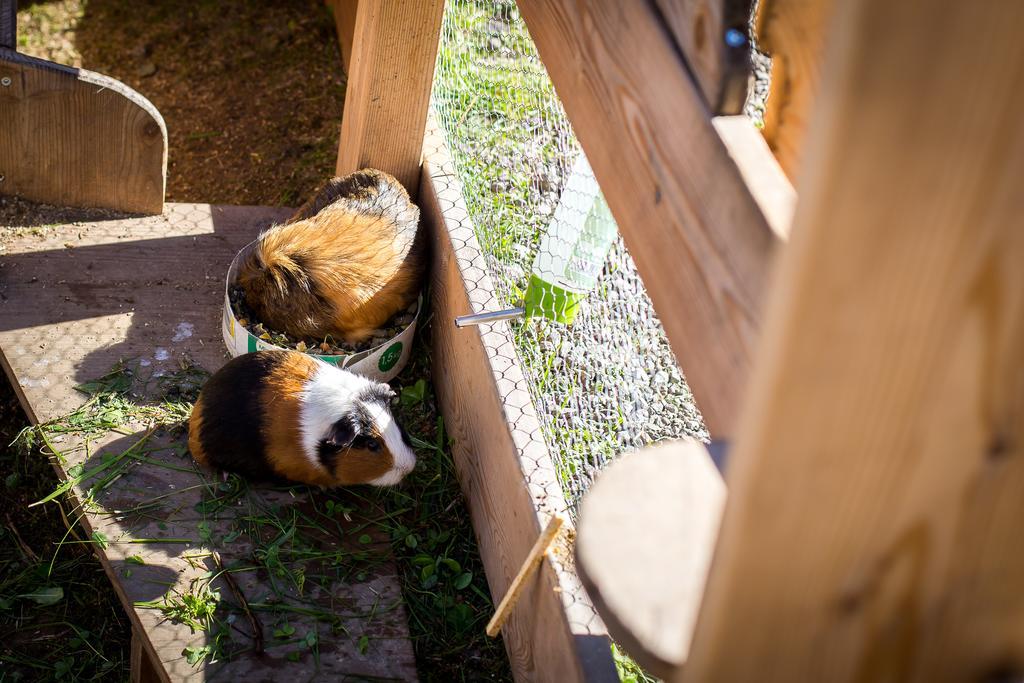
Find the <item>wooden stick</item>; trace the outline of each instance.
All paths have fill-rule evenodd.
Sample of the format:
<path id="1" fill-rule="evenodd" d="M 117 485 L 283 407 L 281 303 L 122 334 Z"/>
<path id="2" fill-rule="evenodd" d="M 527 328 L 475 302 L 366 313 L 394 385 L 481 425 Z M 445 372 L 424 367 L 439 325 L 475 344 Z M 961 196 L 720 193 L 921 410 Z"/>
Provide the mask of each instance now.
<path id="1" fill-rule="evenodd" d="M 541 561 L 555 540 L 565 521 L 564 515 L 557 514 L 552 517 L 531 549 L 526 559 L 517 573 L 487 626 L 486 632 L 489 637 L 496 637 L 516 604 L 526 582 L 539 566 Z"/>

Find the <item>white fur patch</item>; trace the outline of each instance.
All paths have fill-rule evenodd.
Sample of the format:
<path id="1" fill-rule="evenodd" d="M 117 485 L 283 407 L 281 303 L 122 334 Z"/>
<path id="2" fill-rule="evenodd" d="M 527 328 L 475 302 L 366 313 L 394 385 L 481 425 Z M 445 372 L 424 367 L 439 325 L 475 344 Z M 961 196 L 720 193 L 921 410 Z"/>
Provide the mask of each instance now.
<path id="1" fill-rule="evenodd" d="M 318 445 L 339 418 L 352 409 L 355 398 L 361 393 L 375 384 L 371 380 L 322 362 L 318 362 L 318 369 L 308 381 L 301 396 L 300 423 L 303 454 L 314 466 L 322 469 L 318 453 Z M 416 459 L 412 450 L 402 441 L 400 429 L 388 409 L 376 403 L 363 404 L 371 414 L 394 460 L 393 468 L 377 479 L 369 483 L 380 486 L 395 485 L 414 468 Z"/>
<path id="2" fill-rule="evenodd" d="M 415 453 L 403 442 L 400 429 L 389 410 L 378 403 L 367 404 L 367 408 L 373 417 L 374 422 L 382 435 L 386 446 L 393 456 L 393 468 L 380 477 L 369 483 L 379 486 L 388 486 L 397 484 L 403 477 L 411 472 L 415 466 L 416 460 Z"/>

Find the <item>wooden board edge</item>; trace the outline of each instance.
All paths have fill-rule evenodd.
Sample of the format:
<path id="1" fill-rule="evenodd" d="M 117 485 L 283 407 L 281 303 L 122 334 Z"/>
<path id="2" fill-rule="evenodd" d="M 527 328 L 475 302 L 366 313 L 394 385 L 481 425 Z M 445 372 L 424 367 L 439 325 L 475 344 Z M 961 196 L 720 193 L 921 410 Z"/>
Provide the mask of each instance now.
<path id="1" fill-rule="evenodd" d="M 335 22 L 337 34 L 342 61 L 342 65 L 347 77 L 351 64 L 351 59 L 354 37 L 356 13 L 359 0 L 325 0 L 325 4 L 329 7 Z"/>
<path id="2" fill-rule="evenodd" d="M 761 210 L 771 231 L 783 242 L 788 239 L 797 200 L 796 190 L 764 138 L 747 116 L 741 114 L 733 116 L 720 116 L 712 119 L 712 125 L 738 169 L 752 197 Z"/>
<path id="3" fill-rule="evenodd" d="M 498 303 L 462 198 L 461 186 L 435 127 L 429 125 L 420 186 L 420 205 L 426 227 L 432 232 L 434 255 L 433 300 L 434 380 L 446 426 L 455 440 L 453 454 L 459 479 L 467 500 L 492 596 L 497 603 L 550 515 L 568 508 L 549 454 L 540 433 L 539 422 L 510 339 L 501 330 L 456 329 L 451 318 L 478 306 Z M 573 569 L 570 551 L 563 546 L 530 582 L 502 633 L 516 680 L 587 681 L 618 681 L 605 628 Z M 465 404 L 460 403 L 468 386 L 480 390 Z"/>

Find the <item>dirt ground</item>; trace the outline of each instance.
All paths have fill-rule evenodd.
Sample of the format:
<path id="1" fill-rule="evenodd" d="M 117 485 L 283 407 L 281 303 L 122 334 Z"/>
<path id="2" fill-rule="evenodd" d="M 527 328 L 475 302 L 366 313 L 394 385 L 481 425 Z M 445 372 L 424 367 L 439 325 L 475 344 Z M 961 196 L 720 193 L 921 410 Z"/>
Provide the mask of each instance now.
<path id="1" fill-rule="evenodd" d="M 346 82 L 332 18 L 322 0 L 196 0 L 186 3 L 170 0 L 67 0 L 60 2 L 20 2 L 19 51 L 39 57 L 116 77 L 148 98 L 163 113 L 169 137 L 167 201 L 245 204 L 295 205 L 334 171 Z"/>

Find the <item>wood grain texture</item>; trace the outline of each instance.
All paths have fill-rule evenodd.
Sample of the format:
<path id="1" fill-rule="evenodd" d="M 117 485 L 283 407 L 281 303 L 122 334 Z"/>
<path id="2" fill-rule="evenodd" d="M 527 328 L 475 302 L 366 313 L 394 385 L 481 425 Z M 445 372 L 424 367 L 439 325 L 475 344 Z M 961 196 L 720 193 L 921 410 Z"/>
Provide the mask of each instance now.
<path id="1" fill-rule="evenodd" d="M 1024 5 L 1016 2 L 964 3 L 954 0 L 861 0 L 841 4 L 807 156 L 800 206 L 775 288 L 751 391 L 728 471 L 729 499 L 684 681 L 980 681 L 998 670 L 1019 673 L 1024 662 L 1024 411 L 1024 200 L 1024 131 L 1019 116 L 1024 107 Z"/>
<path id="2" fill-rule="evenodd" d="M 620 457 L 603 471 L 585 497 L 580 510 L 576 547 L 577 565 L 581 579 L 603 617 L 613 639 L 654 676 L 670 678 L 685 663 L 726 498 L 725 485 L 705 447 L 695 440 L 663 443 Z"/>
<path id="3" fill-rule="evenodd" d="M 821 89 L 822 65 L 835 0 L 761 0 L 758 7 L 756 26 L 759 48 L 772 57 L 770 90 L 765 105 L 763 134 L 787 175 L 795 182 L 802 162 L 809 121 L 816 100 Z"/>
<path id="4" fill-rule="evenodd" d="M 395 176 L 415 197 L 420 177 L 421 153 L 445 0 L 367 0 L 358 4 L 339 148 L 337 175 L 344 175 L 366 167 L 382 170 Z"/>
<path id="5" fill-rule="evenodd" d="M 10 78 L 10 86 L 0 86 L 0 121 L 5 132 L 0 138 L 0 192 L 54 205 L 108 208 L 132 213 L 157 214 L 163 210 L 166 171 L 167 137 L 164 121 L 154 106 L 138 93 L 118 81 L 90 71 L 61 66 L 0 48 L 0 78 Z"/>
<path id="6" fill-rule="evenodd" d="M 776 238 L 712 125 L 707 108 L 653 9 L 646 3 L 609 0 L 520 0 L 519 7 L 630 251 L 712 435 L 726 437 L 731 432 L 745 386 L 761 316 L 762 295 Z"/>
<path id="7" fill-rule="evenodd" d="M 494 310 L 498 303 L 464 203 L 458 178 L 434 125 L 426 142 L 420 200 L 425 225 L 431 232 L 433 244 L 433 352 L 434 382 L 448 433 L 452 436 L 455 466 L 470 512 L 492 597 L 497 602 L 503 596 L 550 516 L 568 509 L 555 469 L 540 433 L 539 424 L 507 325 L 457 329 L 453 317 L 479 310 Z M 604 626 L 572 571 L 571 551 L 560 542 L 538 572 L 525 583 L 518 605 L 502 628 L 502 636 L 516 681 L 617 681 Z"/>
<path id="8" fill-rule="evenodd" d="M 227 360 L 221 335 L 223 276 L 235 252 L 273 222 L 285 220 L 292 212 L 286 209 L 169 204 L 164 215 L 45 227 L 10 241 L 0 267 L 0 358 L 34 423 L 49 421 L 78 408 L 86 398 L 72 387 L 105 374 L 120 358 L 138 361 L 133 390 L 150 402 L 161 395 L 160 375 L 175 371 L 184 357 L 212 372 Z M 208 514 L 196 506 L 209 501 L 212 475 L 194 471 L 181 434 L 153 434 L 146 462 L 131 467 L 109 487 L 91 496 L 95 501 L 82 518 L 86 533 L 103 532 L 110 545 L 95 550 L 139 638 L 135 651 L 159 664 L 159 680 L 265 680 L 286 675 L 302 681 L 315 676 L 415 680 L 415 662 L 388 536 L 371 524 L 366 530 L 373 542 L 353 550 L 366 550 L 374 564 L 364 579 L 324 580 L 325 589 L 314 589 L 310 581 L 302 598 L 285 590 L 284 600 L 335 612 L 347 637 L 331 631 L 331 625 L 297 613 L 289 616 L 299 635 L 315 630 L 319 635 L 319 666 L 310 655 L 294 663 L 284 660 L 289 648 L 269 648 L 261 657 L 249 652 L 226 662 L 192 666 L 182 654 L 185 646 L 204 647 L 209 635 L 169 621 L 157 610 L 136 607 L 135 602 L 159 599 L 171 590 L 183 592 L 216 568 L 207 548 L 217 549 L 226 567 L 250 567 L 231 574 L 251 602 L 273 594 L 267 573 L 252 562 L 253 544 L 245 533 L 229 543 L 221 541 L 237 528 L 236 514 L 279 506 L 278 516 L 314 514 L 305 496 L 253 485 L 236 506 Z M 67 468 L 121 453 L 146 433 L 145 425 L 131 423 L 122 430 L 92 435 L 90 450 L 83 450 L 80 438 L 66 438 L 56 445 L 68 458 L 57 471 L 64 480 Z M 345 536 L 305 539 L 315 549 L 342 543 L 381 511 L 367 508 L 352 497 L 353 524 L 341 519 Z M 246 619 L 239 617 L 233 627 L 235 643 L 244 648 L 251 633 Z M 263 616 L 264 642 L 273 643 L 276 614 Z M 234 602 L 230 589 L 219 578 L 213 585 L 227 602 Z M 81 502 L 92 481 L 74 486 L 71 494 Z M 200 539 L 199 522 L 208 522 L 211 541 Z M 357 639 L 365 633 L 370 647 L 361 653 Z M 138 554 L 146 564 L 136 565 L 127 558 Z M 131 511 L 142 503 L 152 503 L 140 513 Z"/>
<path id="9" fill-rule="evenodd" d="M 685 58 L 710 110 L 722 115 L 741 114 L 745 103 L 751 70 L 750 45 L 748 40 L 741 45 L 729 46 L 725 39 L 726 30 L 733 29 L 747 37 L 751 10 L 751 0 L 655 0 L 671 34 Z"/>
<path id="10" fill-rule="evenodd" d="M 335 20 L 337 34 L 344 68 L 347 74 L 350 70 L 352 50 L 354 40 L 356 16 L 359 0 L 325 0 L 325 4 L 330 7 Z"/>

